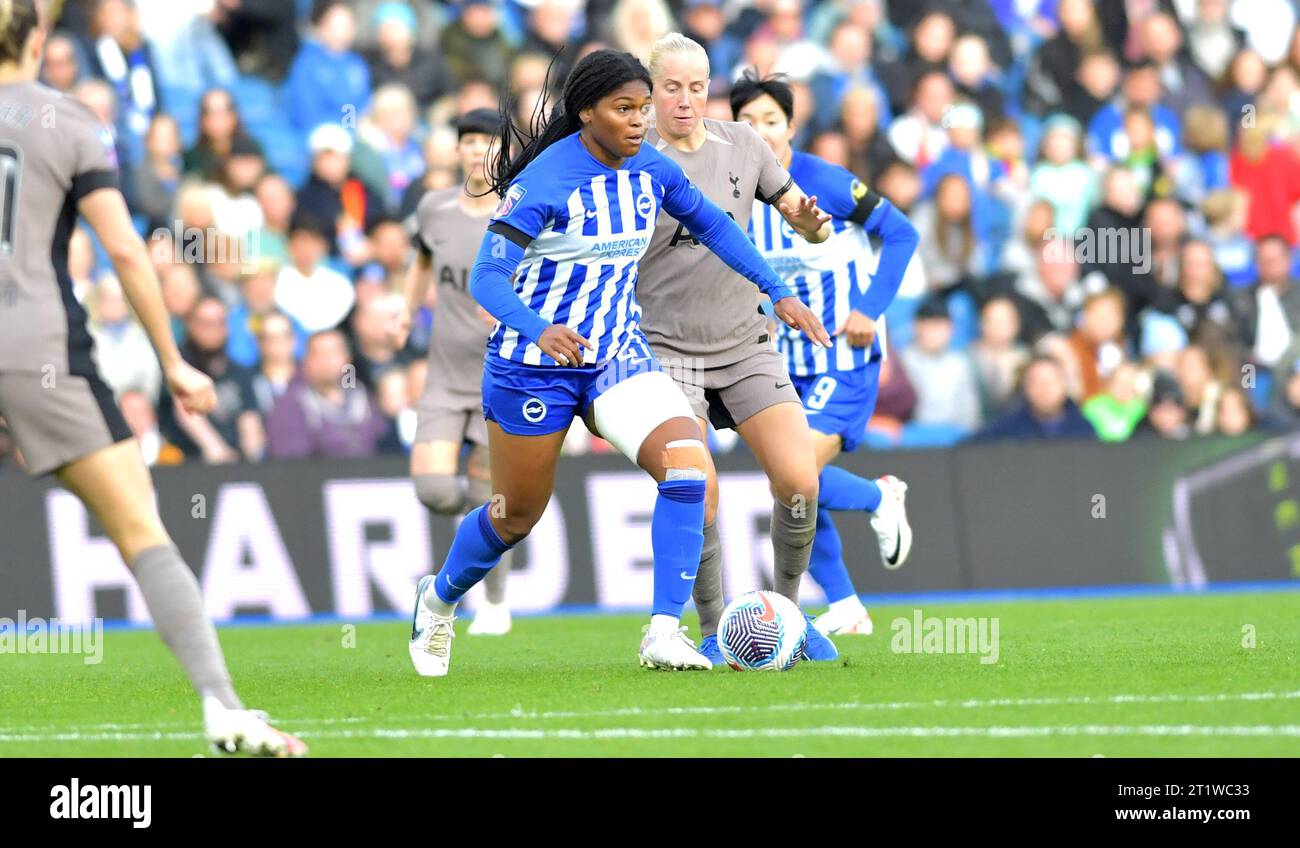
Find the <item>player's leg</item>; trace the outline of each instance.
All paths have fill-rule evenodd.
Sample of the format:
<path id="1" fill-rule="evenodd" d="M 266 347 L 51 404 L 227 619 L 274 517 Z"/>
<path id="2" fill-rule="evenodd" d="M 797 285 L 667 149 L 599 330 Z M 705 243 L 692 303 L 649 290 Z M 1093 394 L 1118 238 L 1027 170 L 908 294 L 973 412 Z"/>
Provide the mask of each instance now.
<path id="1" fill-rule="evenodd" d="M 651 536 L 654 559 L 654 593 L 652 619 L 640 652 L 641 664 L 652 668 L 705 669 L 712 667 L 683 634 L 679 619 L 694 585 L 702 548 L 708 454 L 689 403 L 671 378 L 661 370 L 645 370 L 615 381 L 592 400 L 593 417 L 600 434 L 657 480 L 658 492 L 651 523 Z M 636 367 L 620 362 L 613 367 Z"/>
<path id="2" fill-rule="evenodd" d="M 725 604 L 722 576 L 722 552 L 716 521 L 718 502 L 718 485 L 716 468 L 710 455 L 708 459 L 703 540 L 697 574 L 692 594 L 699 619 L 701 632 L 700 653 L 710 660 L 715 667 L 722 668 L 725 664 L 718 648 L 716 634 Z M 701 441 L 707 444 L 708 422 L 702 418 L 697 418 Z"/>
<path id="3" fill-rule="evenodd" d="M 831 609 L 814 621 L 814 626 L 825 635 L 840 635 L 849 634 L 870 635 L 873 627 L 869 613 L 859 599 L 843 557 L 843 546 L 832 516 L 832 503 L 839 503 L 834 492 L 829 493 L 826 472 L 831 466 L 826 465 L 841 451 L 842 439 L 840 435 L 822 432 L 816 428 L 819 423 L 816 416 L 809 420 L 813 427 L 814 450 L 821 473 L 819 480 L 819 510 L 808 575 L 820 586 L 827 597 Z"/>
<path id="4" fill-rule="evenodd" d="M 466 592 L 483 579 L 500 561 L 502 556 L 528 535 L 546 508 L 552 492 L 556 467 L 565 435 L 564 429 L 540 435 L 514 435 L 495 422 L 488 422 L 489 452 L 494 497 L 471 510 L 461 521 L 443 566 L 436 575 L 427 576 L 419 582 L 409 653 L 418 672 L 424 676 L 443 676 L 448 672 L 455 609 Z"/>
<path id="5" fill-rule="evenodd" d="M 459 515 L 466 507 L 465 491 L 456 476 L 457 466 L 461 445 L 460 440 L 442 439 L 418 440 L 413 444 L 410 462 L 410 472 L 418 499 L 432 512 L 440 515 L 453 516 Z"/>
<path id="6" fill-rule="evenodd" d="M 484 580 L 485 600 L 476 610 L 474 618 L 467 631 L 471 635 L 503 635 L 511 631 L 512 623 L 509 605 L 506 601 L 506 588 L 511 568 L 513 549 L 504 553 L 497 566 L 490 571 Z M 486 442 L 486 430 L 484 426 L 482 443 L 476 443 L 470 455 L 467 470 L 466 501 L 472 507 L 490 503 L 493 494 L 490 472 L 490 464 Z"/>
<path id="7" fill-rule="evenodd" d="M 771 529 L 774 558 L 774 589 L 798 605 L 799 584 L 808 567 L 816 530 L 819 490 L 812 436 L 801 406 L 794 402 L 781 402 L 767 407 L 741 421 L 735 428 L 752 451 L 769 480 L 774 500 Z M 804 650 L 808 659 L 822 661 L 838 658 L 838 649 L 815 629 L 809 616 L 809 638 Z M 749 377 L 746 381 L 766 379 L 762 377 Z"/>
<path id="8" fill-rule="evenodd" d="M 216 633 L 206 614 L 197 580 L 174 546 L 156 510 L 152 482 L 134 441 L 117 443 L 66 464 L 55 473 L 62 484 L 84 502 L 103 527 L 131 569 L 158 632 L 186 672 L 203 702 L 208 741 L 228 752 L 243 751 L 248 753 L 282 756 L 301 756 L 307 749 L 300 741 L 271 727 L 258 715 L 245 709 L 234 691 Z"/>

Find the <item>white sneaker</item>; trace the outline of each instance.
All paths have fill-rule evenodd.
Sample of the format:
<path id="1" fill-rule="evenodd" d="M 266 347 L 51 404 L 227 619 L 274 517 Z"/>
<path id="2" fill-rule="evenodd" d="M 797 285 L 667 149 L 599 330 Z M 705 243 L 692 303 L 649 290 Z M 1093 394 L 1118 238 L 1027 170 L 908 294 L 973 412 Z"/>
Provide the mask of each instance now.
<path id="1" fill-rule="evenodd" d="M 674 631 L 653 633 L 648 625 L 644 630 L 645 634 L 640 647 L 639 658 L 641 666 L 653 669 L 696 670 L 709 670 L 713 667 L 710 660 L 698 652 L 693 642 L 684 635 L 687 628 L 683 626 Z"/>
<path id="2" fill-rule="evenodd" d="M 816 618 L 814 622 L 814 627 L 825 636 L 838 635 L 871 635 L 873 631 L 873 622 L 868 610 L 859 603 L 855 609 L 839 610 L 833 608 Z"/>
<path id="3" fill-rule="evenodd" d="M 206 697 L 203 702 L 205 734 L 210 745 L 218 752 L 228 754 L 240 753 L 255 756 L 280 757 L 305 757 L 309 749 L 302 741 L 291 735 L 278 730 L 270 725 L 264 712 L 245 709 L 227 709 L 216 698 Z"/>
<path id="4" fill-rule="evenodd" d="M 421 579 L 417 585 L 417 589 L 412 629 L 408 650 L 412 662 L 417 672 L 422 676 L 436 677 L 446 675 L 450 664 L 451 642 L 455 635 L 453 623 L 456 616 L 440 616 L 433 612 L 424 601 L 425 591 L 434 578 L 431 574 Z"/>
<path id="5" fill-rule="evenodd" d="M 887 475 L 876 480 L 882 491 L 881 503 L 869 521 L 878 536 L 883 566 L 892 571 L 902 566 L 908 557 L 912 544 L 912 532 L 906 515 L 905 502 L 907 484 L 892 475 Z"/>
<path id="6" fill-rule="evenodd" d="M 485 602 L 475 611 L 474 617 L 467 630 L 469 635 L 504 635 L 510 632 L 512 625 L 510 607 L 505 603 L 496 604 Z"/>

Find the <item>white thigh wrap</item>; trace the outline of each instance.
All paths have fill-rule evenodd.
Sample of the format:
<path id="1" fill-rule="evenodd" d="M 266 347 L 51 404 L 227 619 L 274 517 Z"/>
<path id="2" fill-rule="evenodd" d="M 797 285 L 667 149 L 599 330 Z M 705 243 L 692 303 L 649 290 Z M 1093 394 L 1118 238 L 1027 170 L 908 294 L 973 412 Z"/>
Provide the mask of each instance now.
<path id="1" fill-rule="evenodd" d="M 638 374 L 618 383 L 598 396 L 593 404 L 595 423 L 600 435 L 635 463 L 640 447 L 648 435 L 663 422 L 679 417 L 694 420 L 695 416 L 688 401 L 671 377 L 663 371 L 653 371 Z"/>

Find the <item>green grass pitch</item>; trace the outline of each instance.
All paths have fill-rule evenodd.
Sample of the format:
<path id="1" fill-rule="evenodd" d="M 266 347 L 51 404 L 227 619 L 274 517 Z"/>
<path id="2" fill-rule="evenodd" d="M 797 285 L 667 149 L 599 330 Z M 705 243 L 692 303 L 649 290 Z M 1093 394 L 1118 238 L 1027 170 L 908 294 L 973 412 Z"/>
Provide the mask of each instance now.
<path id="1" fill-rule="evenodd" d="M 509 637 L 468 637 L 459 622 L 450 677 L 424 680 L 413 673 L 405 651 L 408 626 L 400 622 L 224 628 L 220 632 L 237 685 L 248 704 L 270 711 L 284 729 L 301 734 L 316 756 L 705 756 L 972 755 L 983 756 L 1300 756 L 1300 592 L 923 605 L 924 616 L 997 617 L 1000 661 L 982 665 L 977 654 L 910 654 L 891 651 L 891 620 L 913 616 L 913 605 L 873 608 L 876 635 L 837 638 L 842 660 L 827 664 L 802 663 L 788 673 L 652 672 L 638 668 L 635 655 L 643 619 L 639 616 L 578 616 L 520 619 Z M 178 668 L 152 631 L 107 631 L 101 664 L 88 666 L 76 655 L 0 655 L 0 756 L 191 756 L 204 753 L 197 702 Z"/>

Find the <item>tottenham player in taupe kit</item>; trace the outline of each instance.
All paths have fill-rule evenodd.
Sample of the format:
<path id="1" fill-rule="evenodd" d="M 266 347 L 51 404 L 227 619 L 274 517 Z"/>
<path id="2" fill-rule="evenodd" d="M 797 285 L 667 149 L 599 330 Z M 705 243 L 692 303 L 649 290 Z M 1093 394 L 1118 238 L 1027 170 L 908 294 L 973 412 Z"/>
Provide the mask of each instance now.
<path id="1" fill-rule="evenodd" d="M 67 266 L 68 244 L 78 213 L 88 222 L 107 251 L 126 294 L 157 351 L 168 386 L 180 408 L 191 414 L 208 412 L 217 402 L 212 380 L 183 362 L 174 342 L 155 273 L 118 188 L 111 136 L 82 104 L 36 82 L 46 39 L 33 0 L 7 0 L 0 8 L 0 179 L 4 185 L 0 209 L 0 407 L 32 476 L 52 474 L 93 512 L 133 573 L 159 634 L 184 668 L 202 700 L 206 737 L 222 751 L 281 756 L 305 754 L 303 743 L 271 727 L 259 713 L 245 709 L 234 691 L 214 628 L 206 616 L 197 581 L 173 545 L 156 509 L 152 482 L 138 447 L 98 370 L 85 312 L 74 296 Z"/>
<path id="2" fill-rule="evenodd" d="M 496 323 L 468 293 L 469 276 L 490 218 L 501 200 L 489 190 L 483 164 L 498 130 L 498 112 L 479 108 L 457 119 L 459 160 L 466 179 L 464 186 L 426 193 L 417 209 L 416 258 L 406 274 L 406 309 L 401 313 L 392 341 L 404 346 L 412 317 L 425 301 L 430 279 L 435 280 L 436 316 L 429 352 L 427 384 L 418 406 L 418 424 L 409 467 L 419 500 L 433 512 L 454 517 L 491 499 L 492 492 L 487 456 L 487 430 L 482 411 L 481 381 L 486 341 Z M 503 635 L 511 629 L 511 616 L 505 598 L 510 552 L 484 580 L 487 602 L 477 611 L 468 631 L 472 635 Z M 467 467 L 467 486 L 462 488 L 456 476 L 460 452 L 466 441 L 474 446 Z"/>
<path id="3" fill-rule="evenodd" d="M 786 367 L 773 344 L 753 287 L 702 248 L 679 223 L 661 216 L 638 280 L 637 297 L 643 309 L 642 327 L 654 351 L 690 399 L 702 432 L 710 421 L 715 427 L 734 428 L 753 452 L 770 481 L 774 502 L 771 526 L 774 561 L 774 589 L 797 603 L 800 581 L 808 566 L 817 517 L 818 473 L 811 432 Z M 656 125 L 645 140 L 678 163 L 704 195 L 727 211 L 743 229 L 748 224 L 755 198 L 776 207 L 797 233 L 810 242 L 823 242 L 831 235 L 830 218 L 805 196 L 757 133 L 746 124 L 703 119 L 710 74 L 707 54 L 698 43 L 673 32 L 655 43 L 650 59 Z M 715 522 L 718 499 L 716 471 L 709 467 L 704 546 L 693 594 L 698 609 L 722 605 L 720 544 Z M 838 656 L 833 644 L 809 625 L 808 659 L 829 660 Z M 715 634 L 703 631 L 702 652 L 720 666 Z"/>

